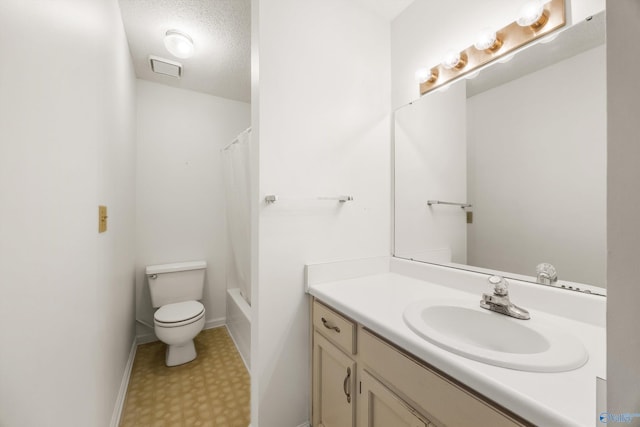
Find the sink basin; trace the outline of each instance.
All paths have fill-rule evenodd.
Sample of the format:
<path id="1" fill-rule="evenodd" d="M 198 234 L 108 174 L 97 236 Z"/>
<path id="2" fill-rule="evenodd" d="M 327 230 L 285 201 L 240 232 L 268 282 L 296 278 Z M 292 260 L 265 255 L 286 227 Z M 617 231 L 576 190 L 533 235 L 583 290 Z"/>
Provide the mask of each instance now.
<path id="1" fill-rule="evenodd" d="M 582 343 L 575 337 L 559 329 L 556 325 L 545 322 L 540 313 L 529 320 L 516 319 L 480 308 L 478 303 L 469 299 L 451 300 L 430 299 L 411 304 L 404 311 L 404 320 L 411 330 L 424 339 L 442 348 L 465 357 L 492 365 L 519 370 L 537 372 L 560 372 L 580 368 L 588 359 L 588 354 Z"/>

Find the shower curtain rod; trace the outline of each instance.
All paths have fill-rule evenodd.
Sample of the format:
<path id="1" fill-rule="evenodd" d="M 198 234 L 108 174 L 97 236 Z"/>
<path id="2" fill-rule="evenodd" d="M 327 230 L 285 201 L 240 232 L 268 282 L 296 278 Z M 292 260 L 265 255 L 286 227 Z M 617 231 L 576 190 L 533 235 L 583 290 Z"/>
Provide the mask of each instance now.
<path id="1" fill-rule="evenodd" d="M 245 133 L 251 132 L 251 127 L 249 127 L 236 136 L 236 138 L 231 142 L 221 149 L 221 151 L 224 151 L 231 147 L 233 145 L 237 143 L 238 143 L 239 139 L 240 136 Z"/>

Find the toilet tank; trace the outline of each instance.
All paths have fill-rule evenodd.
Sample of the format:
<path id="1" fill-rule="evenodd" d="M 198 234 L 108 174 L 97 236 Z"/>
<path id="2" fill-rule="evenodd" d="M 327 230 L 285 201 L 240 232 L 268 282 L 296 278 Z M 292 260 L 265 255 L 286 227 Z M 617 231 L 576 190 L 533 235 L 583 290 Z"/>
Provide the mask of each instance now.
<path id="1" fill-rule="evenodd" d="M 207 265 L 205 261 L 194 261 L 190 262 L 185 262 L 147 266 L 146 269 L 146 274 L 148 281 L 152 304 L 154 308 L 160 307 L 168 304 L 192 300 L 199 300 L 203 299 L 204 278 Z"/>

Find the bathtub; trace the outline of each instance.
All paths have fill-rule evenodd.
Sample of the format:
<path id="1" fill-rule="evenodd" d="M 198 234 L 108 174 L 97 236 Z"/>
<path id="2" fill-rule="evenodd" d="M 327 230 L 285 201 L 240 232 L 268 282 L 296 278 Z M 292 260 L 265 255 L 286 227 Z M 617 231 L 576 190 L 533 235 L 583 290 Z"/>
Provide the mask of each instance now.
<path id="1" fill-rule="evenodd" d="M 227 328 L 238 349 L 243 360 L 248 370 L 250 367 L 250 354 L 251 332 L 251 311 L 249 305 L 242 296 L 238 288 L 227 289 L 226 320 Z"/>

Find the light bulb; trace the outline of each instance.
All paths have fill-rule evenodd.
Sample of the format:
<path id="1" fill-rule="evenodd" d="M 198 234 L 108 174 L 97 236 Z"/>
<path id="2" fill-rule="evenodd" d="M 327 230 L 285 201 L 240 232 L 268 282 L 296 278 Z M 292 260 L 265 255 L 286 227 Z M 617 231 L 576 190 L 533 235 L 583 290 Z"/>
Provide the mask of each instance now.
<path id="1" fill-rule="evenodd" d="M 524 27 L 531 26 L 537 28 L 543 26 L 546 22 L 546 18 L 544 14 L 544 2 L 541 0 L 528 0 L 519 8 L 518 17 L 516 21 L 518 25 Z"/>
<path id="2" fill-rule="evenodd" d="M 445 55 L 442 62 L 443 67 L 448 70 L 456 68 L 461 69 L 466 63 L 466 59 L 460 52 L 453 50 L 449 50 Z"/>
<path id="3" fill-rule="evenodd" d="M 165 46 L 170 53 L 176 57 L 181 58 L 188 58 L 192 56 L 194 52 L 194 44 L 192 39 L 188 35 L 177 30 L 168 30 L 165 35 L 164 42 Z"/>
<path id="4" fill-rule="evenodd" d="M 498 40 L 496 32 L 489 28 L 485 28 L 477 34 L 475 44 L 474 42 L 474 47 L 479 50 L 497 50 L 502 44 L 502 42 Z"/>
<path id="5" fill-rule="evenodd" d="M 432 78 L 432 72 L 430 69 L 426 68 L 419 68 L 415 73 L 415 78 L 420 84 L 424 83 L 428 81 Z"/>

